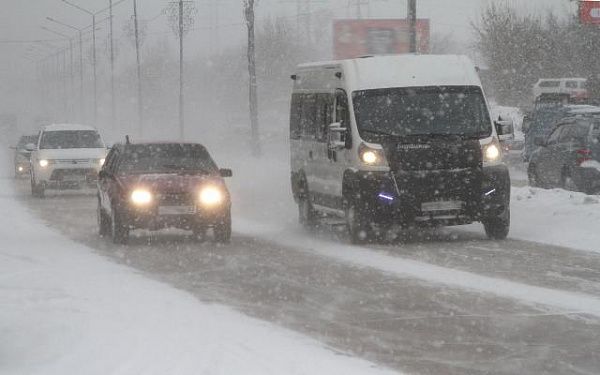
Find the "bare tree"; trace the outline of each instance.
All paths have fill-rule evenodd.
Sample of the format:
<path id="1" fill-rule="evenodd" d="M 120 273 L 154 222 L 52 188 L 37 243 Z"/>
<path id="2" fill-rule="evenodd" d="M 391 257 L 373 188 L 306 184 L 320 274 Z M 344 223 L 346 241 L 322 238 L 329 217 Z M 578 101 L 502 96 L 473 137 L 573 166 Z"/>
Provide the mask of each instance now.
<path id="1" fill-rule="evenodd" d="M 245 18 L 248 30 L 248 43 L 247 50 L 249 81 L 249 105 L 251 128 L 251 138 L 253 153 L 256 156 L 260 156 L 261 152 L 258 116 L 258 103 L 257 90 L 256 67 L 255 44 L 255 14 L 254 10 L 255 4 L 255 0 L 244 0 L 244 8 Z"/>

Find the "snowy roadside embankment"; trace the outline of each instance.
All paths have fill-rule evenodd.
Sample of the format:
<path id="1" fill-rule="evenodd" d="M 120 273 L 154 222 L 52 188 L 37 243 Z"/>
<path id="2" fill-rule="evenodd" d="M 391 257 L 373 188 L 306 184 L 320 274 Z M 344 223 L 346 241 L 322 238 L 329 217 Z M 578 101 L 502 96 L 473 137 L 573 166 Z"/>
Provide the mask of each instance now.
<path id="1" fill-rule="evenodd" d="M 511 214 L 512 220 L 510 236 L 512 238 L 537 242 L 596 252 L 600 252 L 600 196 L 592 196 L 581 193 L 567 191 L 560 189 L 547 190 L 528 187 L 512 187 L 512 210 Z"/>
<path id="2" fill-rule="evenodd" d="M 15 200 L 9 180 L 0 180 L 0 207 L 3 213 L 0 219 L 0 374 L 161 374 L 373 374 L 390 373 L 365 361 L 344 356 L 323 347 L 319 342 L 268 323 L 247 317 L 226 307 L 201 303 L 190 295 L 136 274 L 125 266 L 116 265 L 52 231 L 27 213 Z"/>

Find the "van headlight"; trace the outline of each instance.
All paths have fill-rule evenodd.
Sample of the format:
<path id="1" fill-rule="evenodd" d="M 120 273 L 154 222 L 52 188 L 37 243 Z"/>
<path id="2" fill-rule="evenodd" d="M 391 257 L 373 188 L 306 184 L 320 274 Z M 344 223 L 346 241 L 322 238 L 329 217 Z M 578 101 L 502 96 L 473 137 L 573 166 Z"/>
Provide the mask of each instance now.
<path id="1" fill-rule="evenodd" d="M 360 161 L 364 164 L 370 166 L 382 166 L 386 165 L 386 161 L 383 149 L 379 149 L 370 147 L 362 143 L 359 148 L 359 153 Z"/>
<path id="2" fill-rule="evenodd" d="M 40 167 L 44 168 L 48 166 L 49 162 L 49 161 L 45 159 L 41 159 L 40 161 L 39 159 L 39 163 Z"/>
<path id="3" fill-rule="evenodd" d="M 220 205 L 224 200 L 224 194 L 222 190 L 217 187 L 213 186 L 208 186 L 201 189 L 199 193 L 199 200 L 202 205 L 210 207 Z"/>
<path id="4" fill-rule="evenodd" d="M 496 140 L 495 140 L 490 143 L 482 147 L 483 159 L 484 163 L 492 163 L 500 161 L 501 157 L 501 152 L 499 144 Z"/>
<path id="5" fill-rule="evenodd" d="M 153 198 L 151 192 L 147 190 L 143 189 L 137 189 L 133 191 L 132 192 L 130 196 L 131 202 L 139 206 L 147 205 L 151 203 Z"/>

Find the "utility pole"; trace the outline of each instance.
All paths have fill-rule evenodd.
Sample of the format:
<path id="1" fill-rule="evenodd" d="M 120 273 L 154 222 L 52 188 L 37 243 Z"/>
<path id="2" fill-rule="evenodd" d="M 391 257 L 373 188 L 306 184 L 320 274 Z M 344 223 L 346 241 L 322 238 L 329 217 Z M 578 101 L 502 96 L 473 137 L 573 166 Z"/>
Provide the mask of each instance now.
<path id="1" fill-rule="evenodd" d="M 179 0 L 179 22 L 178 29 L 179 33 L 180 51 L 180 75 L 179 79 L 180 83 L 179 92 L 179 130 L 180 140 L 183 141 L 185 134 L 184 107 L 184 93 L 183 89 L 184 81 L 183 83 L 184 72 L 183 57 L 184 59 L 183 48 L 183 43 L 184 23 L 183 19 L 184 13 L 184 9 L 183 0 Z"/>
<path id="2" fill-rule="evenodd" d="M 140 53 L 139 30 L 138 25 L 137 4 L 137 0 L 133 0 L 134 21 L 135 39 L 136 54 L 137 68 L 137 74 L 138 108 L 138 133 L 141 138 L 143 134 L 143 109 L 142 86 L 141 68 L 140 57 Z"/>
<path id="3" fill-rule="evenodd" d="M 69 45 L 69 49 L 70 61 L 69 67 L 70 72 L 69 77 L 69 85 L 71 93 L 71 97 L 73 98 L 77 95 L 74 94 L 74 66 L 73 43 L 73 39 L 67 35 L 64 34 L 43 26 L 41 28 L 46 31 L 59 36 L 68 41 Z M 69 111 L 72 117 L 74 113 L 73 105 L 69 105 Z M 66 73 L 66 61 L 65 63 L 65 75 Z M 81 112 L 81 107 L 80 110 Z"/>
<path id="4" fill-rule="evenodd" d="M 116 105 L 115 98 L 114 75 L 114 56 L 113 23 L 113 0 L 109 0 L 109 15 L 110 43 L 110 58 L 111 80 L 110 79 L 111 87 L 111 126 L 113 130 L 116 130 Z"/>
<path id="5" fill-rule="evenodd" d="M 252 153 L 257 157 L 261 155 L 260 139 L 259 134 L 258 111 L 257 88 L 255 53 L 255 25 L 254 0 L 244 0 L 245 10 L 245 17 L 248 30 L 248 48 L 247 52 L 249 77 L 249 104 L 251 128 L 251 133 Z"/>
<path id="6" fill-rule="evenodd" d="M 407 15 L 409 26 L 410 49 L 409 50 L 410 53 L 417 53 L 417 37 L 416 33 L 417 11 L 417 4 L 416 0 L 408 0 L 408 8 Z"/>

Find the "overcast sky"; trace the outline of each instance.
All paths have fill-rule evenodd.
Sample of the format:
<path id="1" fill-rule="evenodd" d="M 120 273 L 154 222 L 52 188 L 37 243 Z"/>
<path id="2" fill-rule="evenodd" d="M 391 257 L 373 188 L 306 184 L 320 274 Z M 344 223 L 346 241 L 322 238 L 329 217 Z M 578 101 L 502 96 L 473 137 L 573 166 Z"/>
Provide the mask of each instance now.
<path id="1" fill-rule="evenodd" d="M 79 27 L 84 27 L 91 23 L 91 17 L 57 0 L 2 0 L 2 11 L 0 15 L 0 55 L 0 81 L 13 77 L 15 68 L 24 67 L 25 61 L 23 57 L 30 44 L 5 44 L 10 40 L 55 39 L 57 37 L 40 28 L 44 25 L 66 34 L 72 34 L 71 30 L 51 24 L 45 18 L 49 16 Z M 206 53 L 209 41 L 214 41 L 218 35 L 223 45 L 242 42 L 245 35 L 242 14 L 242 0 L 195 0 L 199 12 L 196 21 L 196 30 L 191 33 L 188 39 L 193 47 L 189 53 L 199 55 Z M 476 18 L 481 10 L 490 0 L 418 0 L 418 17 L 423 18 L 431 18 L 432 32 L 444 34 L 451 33 L 461 43 L 468 44 L 472 32 L 469 23 Z M 169 4 L 169 0 L 138 0 L 140 19 L 149 20 L 148 29 L 154 39 L 161 37 L 175 39 L 168 27 L 166 17 L 160 13 Z M 369 7 L 363 5 L 362 11 L 363 17 L 383 18 L 406 17 L 406 0 L 371 0 Z M 259 20 L 271 16 L 285 16 L 295 23 L 296 13 L 296 0 L 258 0 L 257 12 Z M 506 0 L 524 11 L 539 11 L 552 10 L 559 14 L 567 15 L 571 10 L 568 0 Z M 348 8 L 348 0 L 300 0 L 311 1 L 311 10 L 330 9 L 336 17 L 342 18 L 355 15 L 354 11 L 355 7 Z M 122 29 L 132 15 L 132 0 L 126 0 L 115 7 L 115 36 L 120 39 L 126 38 Z M 109 0 L 69 0 L 91 10 L 96 11 L 107 7 Z M 99 25 L 98 38 L 101 45 L 107 41 L 108 24 Z M 218 4 L 219 34 L 207 30 L 215 18 L 215 4 Z M 36 46 L 37 52 L 50 49 L 48 47 Z M 99 18 L 106 17 L 107 13 L 103 13 Z M 61 45 L 57 40 L 54 45 Z"/>

